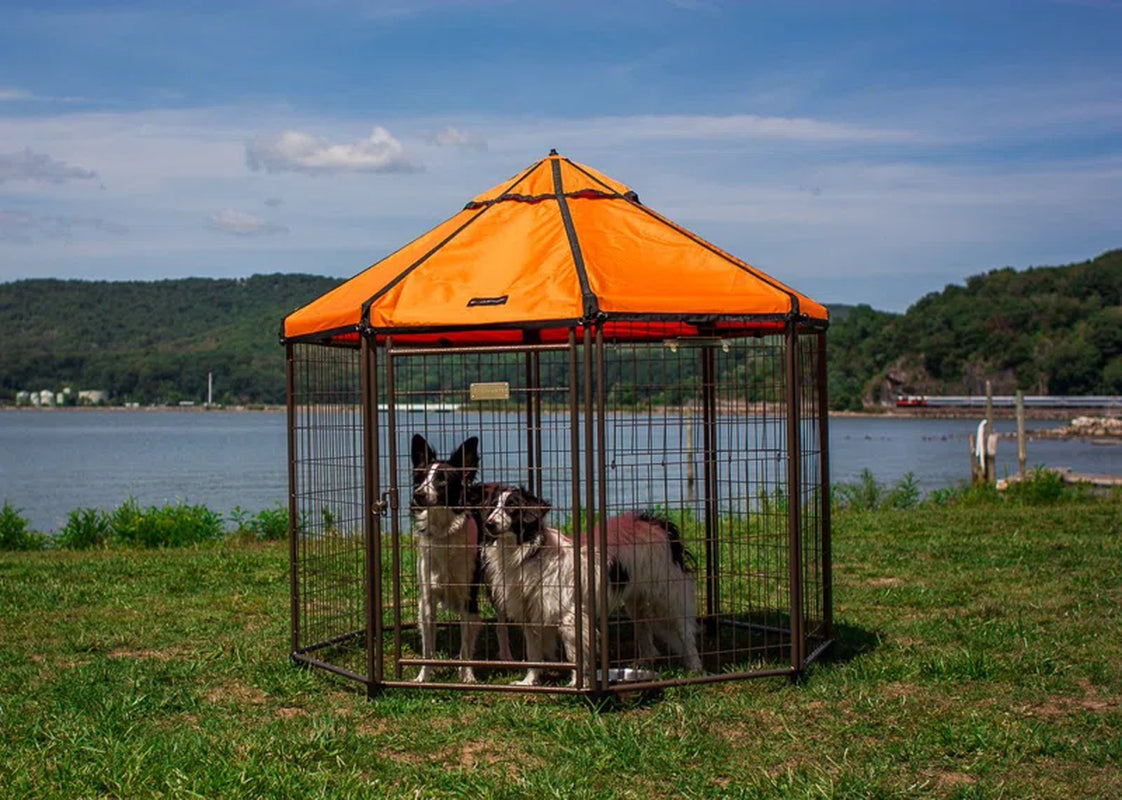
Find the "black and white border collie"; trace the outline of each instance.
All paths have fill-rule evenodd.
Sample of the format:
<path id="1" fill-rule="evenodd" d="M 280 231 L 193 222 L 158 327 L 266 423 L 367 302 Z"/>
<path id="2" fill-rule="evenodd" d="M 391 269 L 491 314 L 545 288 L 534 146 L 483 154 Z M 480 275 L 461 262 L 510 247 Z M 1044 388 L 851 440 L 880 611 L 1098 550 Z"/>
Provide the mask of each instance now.
<path id="1" fill-rule="evenodd" d="M 506 620 L 523 624 L 527 661 L 538 662 L 551 659 L 559 635 L 567 659 L 575 660 L 577 640 L 573 540 L 543 522 L 551 505 L 521 488 L 506 488 L 494 494 L 485 513 L 484 532 L 493 542 L 483 548 L 484 571 L 495 603 Z M 697 628 L 695 584 L 686 567 L 686 554 L 677 529 L 669 520 L 636 511 L 607 520 L 608 611 L 623 605 L 635 625 L 637 650 L 641 659 L 656 658 L 655 635 L 695 673 L 703 670 L 696 643 Z M 590 679 L 594 668 L 596 622 L 589 616 L 592 594 L 600 579 L 595 575 L 583 577 L 581 624 L 585 675 Z M 531 666 L 520 684 L 531 685 L 541 682 L 540 669 Z"/>
<path id="2" fill-rule="evenodd" d="M 474 483 L 479 463 L 478 437 L 470 437 L 457 447 L 446 461 L 441 459 L 421 434 L 414 434 L 411 445 L 412 473 L 412 512 L 415 523 L 418 587 L 418 622 L 424 659 L 434 659 L 437 610 L 442 607 L 458 616 L 460 621 L 460 661 L 472 660 L 480 627 L 479 592 L 483 584 L 481 545 L 482 518 L 479 511 L 487 487 Z M 506 661 L 512 660 L 506 627 L 500 623 L 498 627 L 499 659 Z M 462 682 L 475 682 L 474 670 L 463 664 L 458 671 Z M 432 667 L 424 664 L 416 678 L 419 683 L 431 680 Z"/>

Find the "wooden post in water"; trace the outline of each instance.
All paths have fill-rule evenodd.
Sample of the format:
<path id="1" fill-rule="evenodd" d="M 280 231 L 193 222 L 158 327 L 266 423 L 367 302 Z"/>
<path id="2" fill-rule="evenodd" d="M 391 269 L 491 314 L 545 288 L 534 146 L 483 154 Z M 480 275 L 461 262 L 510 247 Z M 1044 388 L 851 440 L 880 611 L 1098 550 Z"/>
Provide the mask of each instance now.
<path id="1" fill-rule="evenodd" d="M 1018 451 L 1018 462 L 1019 474 L 1022 479 L 1025 477 L 1026 467 L 1025 432 L 1025 417 L 1023 391 L 1017 390 L 1015 399 L 1016 407 L 1017 441 Z"/>
<path id="2" fill-rule="evenodd" d="M 968 437 L 970 470 L 970 482 L 972 486 L 981 483 L 984 478 L 978 457 L 976 440 L 974 434 L 970 434 Z"/>
<path id="3" fill-rule="evenodd" d="M 996 441 L 993 423 L 993 406 L 992 383 L 987 379 L 985 383 L 986 401 L 986 440 L 981 444 L 984 448 L 984 469 L 983 478 L 986 483 L 994 483 L 996 479 L 995 459 Z"/>

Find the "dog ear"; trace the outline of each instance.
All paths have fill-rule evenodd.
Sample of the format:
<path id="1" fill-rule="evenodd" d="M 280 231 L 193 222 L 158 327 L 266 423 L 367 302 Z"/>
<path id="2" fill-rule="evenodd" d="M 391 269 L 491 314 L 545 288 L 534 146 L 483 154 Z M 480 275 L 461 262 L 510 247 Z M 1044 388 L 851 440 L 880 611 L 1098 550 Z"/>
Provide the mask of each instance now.
<path id="1" fill-rule="evenodd" d="M 454 467 L 464 471 L 464 481 L 469 482 L 474 479 L 479 464 L 478 437 L 473 436 L 464 441 L 452 454 L 449 459 L 449 463 Z"/>
<path id="2" fill-rule="evenodd" d="M 430 446 L 422 435 L 418 434 L 414 434 L 412 441 L 412 462 L 414 467 L 422 467 L 438 459 L 434 449 Z"/>
<path id="3" fill-rule="evenodd" d="M 551 505 L 547 500 L 541 499 L 527 492 L 523 493 L 521 512 L 523 520 L 527 523 L 540 524 L 551 509 Z"/>

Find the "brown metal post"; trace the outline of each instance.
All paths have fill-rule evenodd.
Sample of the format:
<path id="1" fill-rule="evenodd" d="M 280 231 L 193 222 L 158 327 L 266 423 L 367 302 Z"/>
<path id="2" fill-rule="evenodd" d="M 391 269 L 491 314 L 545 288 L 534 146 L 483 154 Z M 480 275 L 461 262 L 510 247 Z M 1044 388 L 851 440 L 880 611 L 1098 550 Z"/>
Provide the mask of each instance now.
<path id="1" fill-rule="evenodd" d="M 584 535 L 586 566 L 586 581 L 592 590 L 586 593 L 589 607 L 586 612 L 587 620 L 594 625 L 599 618 L 597 612 L 598 586 L 606 576 L 602 573 L 597 575 L 596 565 L 597 543 L 593 534 L 594 529 L 596 486 L 593 394 L 593 354 L 591 330 L 585 325 L 583 338 L 584 350 L 584 405 L 585 505 L 585 524 L 581 527 Z M 593 645 L 591 653 L 585 653 L 585 659 L 597 659 L 597 637 L 591 629 L 585 635 Z M 583 675 L 578 675 L 577 688 L 589 688 L 583 681 Z M 583 642 L 578 633 L 578 652 L 583 650 Z M 607 677 L 605 672 L 600 676 L 605 682 Z"/>
<path id="2" fill-rule="evenodd" d="M 526 419 L 526 438 L 527 468 L 528 472 L 526 485 L 534 492 L 537 488 L 537 483 L 534 476 L 538 471 L 537 452 L 535 448 L 534 425 L 534 406 L 535 386 L 533 372 L 532 352 L 526 351 L 525 356 Z M 535 492 L 539 498 L 540 493 Z"/>
<path id="3" fill-rule="evenodd" d="M 364 584 L 365 595 L 366 659 L 368 693 L 373 693 L 383 681 L 382 624 L 381 546 L 380 514 L 378 507 L 378 493 L 380 486 L 377 415 L 377 375 L 376 344 L 372 336 L 364 335 L 361 341 L 361 362 L 360 367 L 362 416 L 363 420 L 364 540 L 365 545 L 364 566 L 366 573 Z"/>
<path id="4" fill-rule="evenodd" d="M 533 390 L 534 430 L 535 434 L 533 448 L 536 455 L 538 467 L 536 474 L 536 480 L 533 484 L 536 495 L 540 497 L 543 491 L 543 472 L 544 460 L 542 446 L 542 392 L 541 381 L 540 352 L 536 350 L 531 352 L 532 366 Z"/>
<path id="5" fill-rule="evenodd" d="M 394 662 L 394 680 L 402 680 L 402 642 L 400 534 L 397 509 L 398 505 L 396 475 L 397 454 L 396 449 L 396 418 L 395 407 L 394 358 L 392 350 L 392 337 L 387 337 L 385 345 L 387 413 L 387 440 L 390 471 L 389 491 L 390 501 L 389 507 L 391 542 L 391 567 L 393 578 Z"/>
<path id="6" fill-rule="evenodd" d="M 817 361 L 818 423 L 818 432 L 820 451 L 819 466 L 820 470 L 819 485 L 821 537 L 821 569 L 824 633 L 827 638 L 833 638 L 832 593 L 831 489 L 829 463 L 829 417 L 827 367 L 827 338 L 825 330 L 817 333 L 818 356 Z"/>
<path id="7" fill-rule="evenodd" d="M 801 513 L 801 467 L 799 357 L 797 320 L 793 318 L 788 321 L 786 333 L 786 395 L 787 493 L 788 549 L 790 594 L 789 620 L 791 644 L 790 663 L 794 671 L 801 672 L 804 664 L 805 648 L 802 556 L 800 523 Z"/>
<path id="8" fill-rule="evenodd" d="M 286 392 L 288 471 L 288 525 L 290 572 L 291 653 L 296 653 L 300 648 L 299 602 L 298 557 L 299 522 L 298 518 L 297 489 L 296 414 L 296 402 L 294 352 L 294 345 L 290 342 L 285 344 L 286 354 Z"/>
<path id="9" fill-rule="evenodd" d="M 580 439 L 579 422 L 580 416 L 579 371 L 575 330 L 569 330 L 570 444 L 570 456 L 572 483 L 572 505 L 571 528 L 574 545 L 574 584 L 578 589 L 574 594 L 576 639 L 578 643 L 583 642 L 583 601 L 580 589 L 583 585 L 584 573 L 581 557 L 581 494 Z M 583 646 L 578 645 L 575 663 L 578 684 L 580 683 L 584 660 Z"/>
<path id="10" fill-rule="evenodd" d="M 597 543 L 599 568 L 598 572 L 597 593 L 599 617 L 600 666 L 602 679 L 598 684 L 602 690 L 607 688 L 609 663 L 608 645 L 608 604 L 607 591 L 608 577 L 607 528 L 607 482 L 605 408 L 604 346 L 602 329 L 597 326 L 596 337 L 595 369 L 596 391 L 597 480 L 597 508 L 599 519 L 597 527 L 598 535 Z"/>
<path id="11" fill-rule="evenodd" d="M 711 633 L 715 629 L 721 611 L 720 582 L 719 513 L 718 502 L 716 399 L 715 356 L 713 348 L 707 344 L 701 350 L 702 372 L 703 449 L 704 513 L 706 564 L 706 602 L 707 622 Z"/>

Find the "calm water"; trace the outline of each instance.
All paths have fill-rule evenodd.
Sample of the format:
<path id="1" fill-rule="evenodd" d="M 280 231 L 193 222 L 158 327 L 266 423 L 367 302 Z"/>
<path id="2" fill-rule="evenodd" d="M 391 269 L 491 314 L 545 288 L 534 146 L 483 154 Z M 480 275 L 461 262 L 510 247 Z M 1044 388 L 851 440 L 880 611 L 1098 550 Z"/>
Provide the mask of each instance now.
<path id="1" fill-rule="evenodd" d="M 39 530 L 52 531 L 62 526 L 70 509 L 85 507 L 111 509 L 131 495 L 144 506 L 179 501 L 205 505 L 225 515 L 237 505 L 252 512 L 285 502 L 287 490 L 285 414 L 277 412 L 184 412 L 56 410 L 0 412 L 0 501 L 9 500 Z M 847 417 L 830 420 L 832 482 L 852 482 L 867 467 L 881 483 L 893 483 L 909 471 L 915 474 L 923 491 L 955 485 L 968 479 L 967 436 L 976 429 L 976 421 Z M 1064 466 L 1088 473 L 1122 473 L 1122 446 L 1073 441 L 1029 441 L 1028 465 Z M 1002 439 L 998 449 L 998 475 L 1016 472 L 1016 443 Z M 1015 431 L 1013 421 L 998 421 L 998 431 Z M 1061 423 L 1029 422 L 1029 428 L 1053 426 Z"/>

